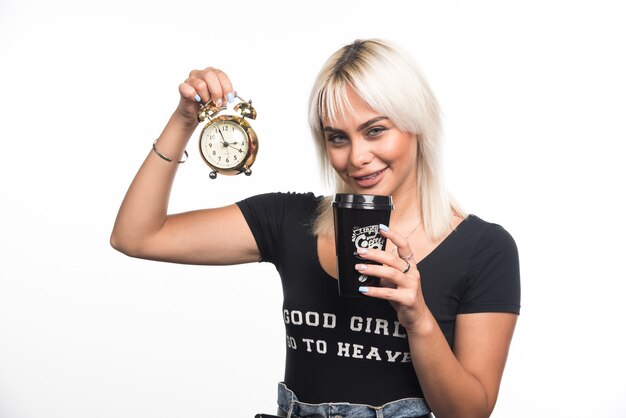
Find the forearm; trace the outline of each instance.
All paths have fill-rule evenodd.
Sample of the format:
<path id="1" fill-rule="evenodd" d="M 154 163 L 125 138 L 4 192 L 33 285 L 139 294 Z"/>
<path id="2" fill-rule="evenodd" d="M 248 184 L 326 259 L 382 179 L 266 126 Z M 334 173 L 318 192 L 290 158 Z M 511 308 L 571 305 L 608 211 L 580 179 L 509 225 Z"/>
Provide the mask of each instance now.
<path id="1" fill-rule="evenodd" d="M 490 415 L 492 408 L 487 392 L 480 382 L 472 374 L 465 370 L 449 346 L 446 339 L 432 314 L 428 311 L 418 330 L 407 332 L 413 366 L 418 377 L 425 397 L 430 407 L 438 418 L 484 418 Z"/>
<path id="2" fill-rule="evenodd" d="M 177 162 L 181 159 L 190 137 L 197 126 L 182 118 L 175 111 L 157 141 L 158 152 L 172 159 L 172 163 L 164 160 L 151 150 L 132 182 L 122 203 L 116 219 L 111 238 L 111 244 L 116 248 L 127 253 L 132 252 L 132 248 L 139 246 L 144 239 L 158 232 L 165 222 L 167 215 L 167 209 L 172 186 L 178 166 Z"/>

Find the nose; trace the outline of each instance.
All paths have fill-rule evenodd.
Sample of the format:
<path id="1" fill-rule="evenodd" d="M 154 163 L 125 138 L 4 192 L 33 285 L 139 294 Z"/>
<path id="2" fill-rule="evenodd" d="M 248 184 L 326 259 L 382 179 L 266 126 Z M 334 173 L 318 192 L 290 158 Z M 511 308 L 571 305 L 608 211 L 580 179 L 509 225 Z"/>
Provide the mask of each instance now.
<path id="1" fill-rule="evenodd" d="M 350 155 L 350 163 L 353 167 L 358 168 L 362 167 L 370 163 L 373 159 L 373 155 L 371 151 L 369 142 L 365 140 L 358 138 L 360 139 L 355 139 L 351 142 Z"/>

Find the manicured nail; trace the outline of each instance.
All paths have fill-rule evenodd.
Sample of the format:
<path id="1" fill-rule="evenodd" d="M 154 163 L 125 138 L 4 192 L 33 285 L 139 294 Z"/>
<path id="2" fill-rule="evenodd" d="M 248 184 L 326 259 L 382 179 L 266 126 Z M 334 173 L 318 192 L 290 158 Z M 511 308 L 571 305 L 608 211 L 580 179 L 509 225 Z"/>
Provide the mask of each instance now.
<path id="1" fill-rule="evenodd" d="M 199 94 L 196 94 L 194 98 L 195 101 L 199 103 L 202 101 L 202 100 Z"/>
<path id="2" fill-rule="evenodd" d="M 367 265 L 365 264 L 356 264 L 355 267 L 356 270 L 359 271 L 363 271 L 367 270 Z"/>
<path id="3" fill-rule="evenodd" d="M 368 252 L 368 248 L 364 248 L 361 247 L 357 248 L 357 253 L 360 254 L 367 254 Z"/>
<path id="4" fill-rule="evenodd" d="M 386 232 L 389 230 L 388 226 L 387 226 L 383 224 L 379 224 L 379 229 L 380 229 Z"/>
<path id="5" fill-rule="evenodd" d="M 358 290 L 360 291 L 358 292 L 364 293 L 368 293 L 369 289 L 369 288 L 364 286 L 360 286 Z"/>
<path id="6" fill-rule="evenodd" d="M 220 98 L 218 98 L 215 103 L 217 107 L 221 107 L 222 105 L 222 99 Z"/>
<path id="7" fill-rule="evenodd" d="M 232 92 L 228 92 L 226 97 L 228 102 L 229 103 L 233 103 L 234 99 L 234 94 Z"/>

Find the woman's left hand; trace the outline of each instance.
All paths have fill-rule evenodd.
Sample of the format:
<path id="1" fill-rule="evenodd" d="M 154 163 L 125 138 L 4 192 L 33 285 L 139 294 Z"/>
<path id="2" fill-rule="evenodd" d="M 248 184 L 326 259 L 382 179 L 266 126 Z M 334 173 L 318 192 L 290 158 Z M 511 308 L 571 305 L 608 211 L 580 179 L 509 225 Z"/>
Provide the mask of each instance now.
<path id="1" fill-rule="evenodd" d="M 423 319 L 428 317 L 428 309 L 424 300 L 421 287 L 420 274 L 417 268 L 413 253 L 407 240 L 399 234 L 393 231 L 380 228 L 379 233 L 393 243 L 397 248 L 397 252 L 393 253 L 375 249 L 359 249 L 359 257 L 380 263 L 383 265 L 363 264 L 356 264 L 355 269 L 368 275 L 381 278 L 381 287 L 362 287 L 361 292 L 368 296 L 388 300 L 397 312 L 398 319 L 402 325 L 408 332 L 417 331 Z"/>

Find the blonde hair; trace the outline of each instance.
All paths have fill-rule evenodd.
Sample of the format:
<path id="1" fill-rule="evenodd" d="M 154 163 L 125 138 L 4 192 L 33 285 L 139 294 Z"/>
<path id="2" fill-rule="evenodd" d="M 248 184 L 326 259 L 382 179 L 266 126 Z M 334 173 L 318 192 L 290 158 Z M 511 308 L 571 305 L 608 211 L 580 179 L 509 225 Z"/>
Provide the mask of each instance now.
<path id="1" fill-rule="evenodd" d="M 441 121 L 438 103 L 417 66 L 405 51 L 388 41 L 378 39 L 357 40 L 341 48 L 330 57 L 322 68 L 314 84 L 309 100 L 309 121 L 316 144 L 322 174 L 327 183 L 339 193 L 350 193 L 354 191 L 334 172 L 328 159 L 322 121 L 326 120 L 332 123 L 353 111 L 347 98 L 346 89 L 350 87 L 369 107 L 385 115 L 402 131 L 414 133 L 418 139 L 417 166 L 417 182 L 421 205 L 421 214 L 426 235 L 435 242 L 449 232 L 452 222 L 453 212 L 465 218 L 464 212 L 452 201 L 442 181 L 440 163 Z M 319 235 L 333 235 L 332 196 L 327 196 L 321 204 L 314 225 L 314 232 Z"/>

